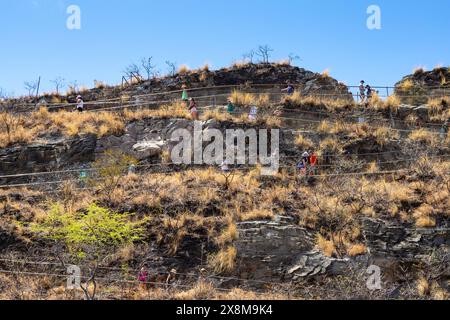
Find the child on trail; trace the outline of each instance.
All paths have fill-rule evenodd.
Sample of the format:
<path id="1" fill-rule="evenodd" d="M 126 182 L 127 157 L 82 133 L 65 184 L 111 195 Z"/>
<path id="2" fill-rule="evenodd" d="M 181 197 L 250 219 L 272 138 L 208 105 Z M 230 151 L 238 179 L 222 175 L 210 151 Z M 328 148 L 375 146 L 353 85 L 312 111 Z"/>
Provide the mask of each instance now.
<path id="1" fill-rule="evenodd" d="M 84 110 L 84 102 L 81 96 L 79 96 L 81 95 L 77 96 L 77 103 L 76 110 L 80 112 L 83 112 Z"/>
<path id="2" fill-rule="evenodd" d="M 196 102 L 194 98 L 191 98 L 190 100 L 189 111 L 194 121 L 195 120 L 199 120 L 198 115 L 198 111 Z"/>

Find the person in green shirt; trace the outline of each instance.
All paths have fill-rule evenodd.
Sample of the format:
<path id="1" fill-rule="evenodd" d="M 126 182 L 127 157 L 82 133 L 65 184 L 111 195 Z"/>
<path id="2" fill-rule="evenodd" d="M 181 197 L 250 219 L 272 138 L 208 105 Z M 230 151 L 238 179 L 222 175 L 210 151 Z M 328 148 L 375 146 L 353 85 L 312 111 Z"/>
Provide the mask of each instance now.
<path id="1" fill-rule="evenodd" d="M 227 111 L 228 113 L 233 114 L 235 109 L 235 107 L 230 99 L 229 101 L 228 99 Z"/>
<path id="2" fill-rule="evenodd" d="M 183 88 L 182 95 L 182 101 L 186 103 L 186 107 L 190 106 L 189 105 L 189 98 L 188 93 L 186 89 L 186 85 L 182 85 L 182 90 Z"/>

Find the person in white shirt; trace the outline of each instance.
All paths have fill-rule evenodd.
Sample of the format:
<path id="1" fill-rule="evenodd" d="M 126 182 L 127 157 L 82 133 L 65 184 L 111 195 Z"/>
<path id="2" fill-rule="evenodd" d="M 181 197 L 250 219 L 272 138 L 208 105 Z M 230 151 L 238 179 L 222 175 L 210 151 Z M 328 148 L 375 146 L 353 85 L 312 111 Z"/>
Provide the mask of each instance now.
<path id="1" fill-rule="evenodd" d="M 84 102 L 81 96 L 79 96 L 81 95 L 77 96 L 77 105 L 76 107 L 77 111 L 82 112 L 84 111 Z"/>

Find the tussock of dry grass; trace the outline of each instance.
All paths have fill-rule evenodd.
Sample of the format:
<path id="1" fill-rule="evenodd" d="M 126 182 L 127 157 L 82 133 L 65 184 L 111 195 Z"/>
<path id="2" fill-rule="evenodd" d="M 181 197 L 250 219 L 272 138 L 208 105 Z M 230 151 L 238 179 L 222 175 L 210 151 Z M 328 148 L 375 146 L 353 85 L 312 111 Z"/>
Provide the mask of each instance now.
<path id="1" fill-rule="evenodd" d="M 221 250 L 216 254 L 210 256 L 208 260 L 209 265 L 215 272 L 220 273 L 232 272 L 234 270 L 236 261 L 237 254 L 237 250 L 234 246 L 230 246 Z"/>
<path id="2" fill-rule="evenodd" d="M 437 135 L 436 135 L 425 129 L 419 129 L 410 133 L 408 139 L 414 142 L 419 143 L 426 144 L 431 146 L 435 146 L 437 142 Z"/>

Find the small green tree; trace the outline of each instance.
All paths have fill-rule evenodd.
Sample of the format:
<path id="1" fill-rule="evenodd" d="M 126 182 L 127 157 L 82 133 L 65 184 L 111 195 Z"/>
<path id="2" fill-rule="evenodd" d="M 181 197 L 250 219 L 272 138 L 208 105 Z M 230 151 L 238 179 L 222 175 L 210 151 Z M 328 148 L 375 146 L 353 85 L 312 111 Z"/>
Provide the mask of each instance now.
<path id="1" fill-rule="evenodd" d="M 63 207 L 59 204 L 55 204 L 49 213 L 42 222 L 32 224 L 31 229 L 38 236 L 55 242 L 60 251 L 60 258 L 65 266 L 63 255 L 76 263 L 80 268 L 89 270 L 89 273 L 84 284 L 80 282 L 80 286 L 84 293 L 87 300 L 94 300 L 96 295 L 97 285 L 96 277 L 100 265 L 104 262 L 119 249 L 123 247 L 143 240 L 144 236 L 144 226 L 145 220 L 137 222 L 132 221 L 132 214 L 112 212 L 108 209 L 99 207 L 95 204 L 91 204 L 85 213 L 70 213 L 64 211 Z"/>

